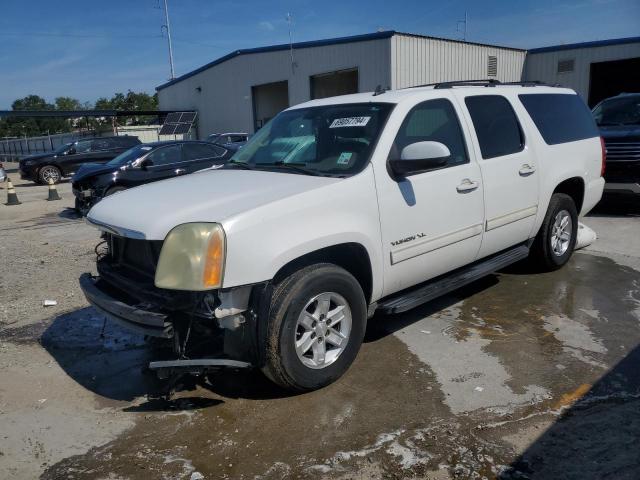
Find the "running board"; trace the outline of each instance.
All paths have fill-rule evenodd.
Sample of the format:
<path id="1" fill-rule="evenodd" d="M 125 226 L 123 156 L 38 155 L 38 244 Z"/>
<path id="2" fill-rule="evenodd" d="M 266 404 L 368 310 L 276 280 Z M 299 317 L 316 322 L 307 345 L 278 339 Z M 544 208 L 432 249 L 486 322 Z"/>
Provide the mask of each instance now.
<path id="1" fill-rule="evenodd" d="M 378 302 L 378 309 L 387 314 L 393 314 L 405 312 L 409 310 L 468 284 L 518 261 L 525 259 L 529 253 L 529 248 L 525 245 L 521 245 L 448 273 L 429 281 L 406 293 Z"/>

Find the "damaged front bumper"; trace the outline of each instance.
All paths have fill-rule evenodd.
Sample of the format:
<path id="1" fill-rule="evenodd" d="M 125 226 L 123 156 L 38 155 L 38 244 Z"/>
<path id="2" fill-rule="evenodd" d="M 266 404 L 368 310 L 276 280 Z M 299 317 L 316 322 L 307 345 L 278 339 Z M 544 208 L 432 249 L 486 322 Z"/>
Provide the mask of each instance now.
<path id="1" fill-rule="evenodd" d="M 173 324 L 167 314 L 146 309 L 141 305 L 135 305 L 121 292 L 111 287 L 104 282 L 88 273 L 84 273 L 79 280 L 80 286 L 87 300 L 91 304 L 99 311 L 112 320 L 130 329 L 149 336 L 164 338 L 172 338 L 174 334 Z"/>
<path id="2" fill-rule="evenodd" d="M 248 368 L 262 365 L 264 342 L 259 340 L 262 329 L 258 325 L 258 313 L 265 308 L 264 297 L 270 294 L 270 287 L 267 283 L 190 297 L 171 298 L 171 292 L 152 292 L 133 282 L 122 284 L 122 288 L 115 288 L 113 273 L 100 264 L 101 276 L 94 276 L 89 273 L 82 274 L 79 280 L 81 288 L 88 302 L 108 318 L 126 328 L 147 336 L 171 339 L 177 359 L 151 362 L 149 368 L 163 378 L 179 372 L 197 374 L 223 367 L 232 368 Z M 208 303 L 210 309 L 207 314 L 196 306 Z M 165 299 L 164 307 L 160 300 Z"/>

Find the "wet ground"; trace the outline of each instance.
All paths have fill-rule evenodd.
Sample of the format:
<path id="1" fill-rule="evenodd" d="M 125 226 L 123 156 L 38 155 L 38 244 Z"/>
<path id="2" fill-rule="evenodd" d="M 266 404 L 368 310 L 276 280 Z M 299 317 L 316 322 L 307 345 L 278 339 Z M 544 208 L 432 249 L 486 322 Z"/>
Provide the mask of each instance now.
<path id="1" fill-rule="evenodd" d="M 489 277 L 462 290 L 403 315 L 374 317 L 369 323 L 366 340 L 355 363 L 343 379 L 321 391 L 293 396 L 274 387 L 257 372 L 224 372 L 195 383 L 186 383 L 170 401 L 156 398 L 164 385 L 145 371 L 145 364 L 160 353 L 158 348 L 108 322 L 103 330 L 103 319 L 83 301 L 76 282 L 78 272 L 92 269 L 95 232 L 64 210 L 71 201 L 67 186 L 61 185 L 62 202 L 39 201 L 39 187 L 17 188 L 27 201 L 5 216 L 6 209 L 0 205 L 0 254 L 5 261 L 0 284 L 0 408 L 0 478 L 189 478 L 437 478 L 640 479 L 640 317 L 640 208 L 608 203 L 584 221 L 601 236 L 589 249 L 575 254 L 568 266 L 557 272 L 539 275 L 519 266 Z M 61 301 L 48 310 L 38 302 L 50 295 Z"/>

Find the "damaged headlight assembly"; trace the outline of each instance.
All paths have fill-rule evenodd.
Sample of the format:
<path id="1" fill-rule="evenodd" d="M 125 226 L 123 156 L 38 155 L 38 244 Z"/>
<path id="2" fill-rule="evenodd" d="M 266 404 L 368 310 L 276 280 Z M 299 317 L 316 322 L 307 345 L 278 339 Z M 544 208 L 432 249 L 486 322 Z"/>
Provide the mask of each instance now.
<path id="1" fill-rule="evenodd" d="M 155 275 L 155 286 L 159 288 L 192 291 L 203 291 L 221 287 L 223 278 L 226 252 L 225 234 L 222 226 L 216 223 L 186 223 L 173 228 L 166 237 L 162 247 Z"/>

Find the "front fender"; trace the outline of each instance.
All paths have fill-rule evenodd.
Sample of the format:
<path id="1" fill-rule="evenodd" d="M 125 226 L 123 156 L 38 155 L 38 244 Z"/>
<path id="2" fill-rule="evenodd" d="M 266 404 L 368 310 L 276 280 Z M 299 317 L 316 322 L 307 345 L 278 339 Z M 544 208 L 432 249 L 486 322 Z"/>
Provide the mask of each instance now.
<path id="1" fill-rule="evenodd" d="M 271 280 L 280 269 L 292 261 L 314 251 L 340 244 L 353 243 L 362 245 L 367 252 L 371 263 L 372 281 L 372 300 L 378 299 L 382 291 L 382 257 L 377 199 L 373 182 L 373 174 L 370 167 L 359 174 L 341 181 L 245 212 L 222 223 L 227 239 L 227 252 L 223 288 L 228 288 Z"/>

